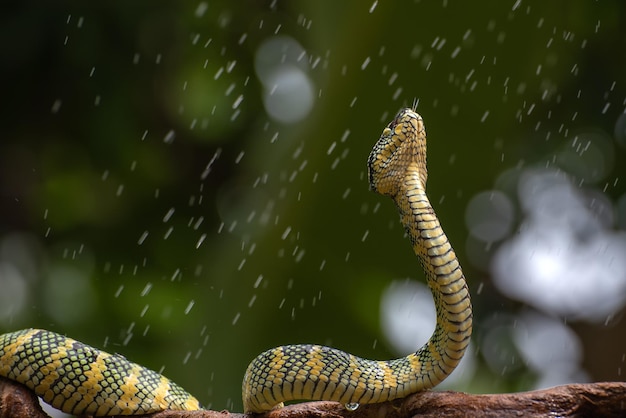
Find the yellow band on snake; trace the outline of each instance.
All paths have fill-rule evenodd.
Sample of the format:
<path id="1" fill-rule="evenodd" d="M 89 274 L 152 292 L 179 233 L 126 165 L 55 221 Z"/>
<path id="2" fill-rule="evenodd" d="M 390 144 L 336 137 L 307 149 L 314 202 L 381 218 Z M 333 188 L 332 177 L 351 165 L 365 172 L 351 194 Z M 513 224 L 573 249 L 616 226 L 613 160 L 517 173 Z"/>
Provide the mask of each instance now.
<path id="1" fill-rule="evenodd" d="M 64 412 L 75 415 L 88 415 L 101 416 L 147 414 L 168 409 L 175 410 L 198 410 L 200 406 L 197 400 L 180 387 L 160 374 L 131 362 L 120 355 L 112 355 L 56 333 L 44 330 L 27 329 L 11 333 L 0 335 L 0 375 L 26 385 L 47 403 Z"/>
<path id="2" fill-rule="evenodd" d="M 469 343 L 472 326 L 472 311 L 468 289 L 457 258 L 442 229 L 425 193 L 426 175 L 426 135 L 422 118 L 411 109 L 403 109 L 385 129 L 369 156 L 368 164 L 370 188 L 393 199 L 400 212 L 402 222 L 410 238 L 414 251 L 420 260 L 435 301 L 437 319 L 435 331 L 427 343 L 413 354 L 389 361 L 376 361 L 360 358 L 336 349 L 317 345 L 290 345 L 273 348 L 261 354 L 251 362 L 246 371 L 242 386 L 244 409 L 247 413 L 265 412 L 289 400 L 331 400 L 349 404 L 376 403 L 403 397 L 415 392 L 433 387 L 446 378 L 459 363 Z M 50 331 L 28 329 L 0 335 L 0 375 L 24 384 L 51 405 L 65 412 L 78 415 L 88 414 L 97 416 L 145 414 L 167 409 L 192 410 L 201 408 L 198 401 L 177 385 L 159 374 L 129 361 L 119 355 L 112 355 Z"/>
<path id="3" fill-rule="evenodd" d="M 414 251 L 420 260 L 435 301 L 437 319 L 435 331 L 427 343 L 413 354 L 389 361 L 376 361 L 364 359 L 333 348 L 316 345 L 291 345 L 274 348 L 259 355 L 248 367 L 243 382 L 243 399 L 245 412 L 264 412 L 288 400 L 331 400 L 349 404 L 376 403 L 403 397 L 415 392 L 434 387 L 448 376 L 459 363 L 469 343 L 472 327 L 472 312 L 469 292 L 457 258 L 443 230 L 425 193 L 427 175 L 426 162 L 426 134 L 421 116 L 411 109 L 402 109 L 383 131 L 368 159 L 369 182 L 372 190 L 392 198 L 399 210 L 402 222 L 410 238 Z"/>

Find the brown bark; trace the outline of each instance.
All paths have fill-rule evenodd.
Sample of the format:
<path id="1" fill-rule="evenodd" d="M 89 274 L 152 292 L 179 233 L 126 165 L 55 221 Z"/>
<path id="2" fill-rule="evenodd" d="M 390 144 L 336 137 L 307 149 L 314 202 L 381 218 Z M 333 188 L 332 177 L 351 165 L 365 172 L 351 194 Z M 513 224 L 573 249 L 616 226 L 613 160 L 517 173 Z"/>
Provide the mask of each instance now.
<path id="1" fill-rule="evenodd" d="M 272 411 L 258 417 L 269 418 L 378 418 L 441 417 L 445 418 L 462 417 L 620 417 L 626 416 L 626 382 L 604 382 L 591 384 L 572 384 L 541 390 L 520 393 L 477 395 L 455 392 L 428 391 L 415 394 L 406 398 L 380 404 L 362 405 L 355 411 L 347 411 L 343 405 L 335 402 L 309 402 L 292 405 Z M 49 418 L 39 407 L 38 399 L 32 392 L 20 384 L 0 378 L 0 418 Z M 149 416 L 153 418 L 244 418 L 244 414 L 225 411 L 164 411 Z"/>

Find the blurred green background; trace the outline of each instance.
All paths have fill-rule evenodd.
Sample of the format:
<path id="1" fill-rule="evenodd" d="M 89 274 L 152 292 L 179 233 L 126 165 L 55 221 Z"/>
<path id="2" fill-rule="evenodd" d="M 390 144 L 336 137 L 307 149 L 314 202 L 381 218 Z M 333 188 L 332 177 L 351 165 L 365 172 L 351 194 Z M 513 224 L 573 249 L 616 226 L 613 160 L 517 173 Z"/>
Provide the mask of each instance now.
<path id="1" fill-rule="evenodd" d="M 328 344 L 365 357 L 385 359 L 400 355 L 384 338 L 380 322 L 380 295 L 393 278 L 424 280 L 390 200 L 368 192 L 365 163 L 372 145 L 396 111 L 417 101 L 429 134 L 429 196 L 466 272 L 475 305 L 474 370 L 454 388 L 474 392 L 505 392 L 533 388 L 535 378 L 508 337 L 483 339 L 493 323 L 515 325 L 515 315 L 530 308 L 503 295 L 493 286 L 489 269 L 468 259 L 469 237 L 464 213 L 472 196 L 491 187 L 504 170 L 549 161 L 577 130 L 590 127 L 611 137 L 611 164 L 597 179 L 576 184 L 602 191 L 617 207 L 613 229 L 626 228 L 625 191 L 626 124 L 621 123 L 626 97 L 626 3 L 618 2 L 437 1 L 389 2 L 223 1 L 190 2 L 12 2 L 3 5 L 0 19 L 2 99 L 0 146 L 0 331 L 40 326 L 125 356 L 166 374 L 212 408 L 241 410 L 240 386 L 245 367 L 256 354 L 275 345 L 303 342 Z M 626 329 L 622 308 L 605 320 L 569 323 L 582 345 L 581 365 L 590 380 L 624 380 Z M 263 76 L 263 68 L 290 64 L 299 90 L 284 100 L 278 117 L 267 110 L 277 90 Z M 279 52 L 262 62 L 259 50 L 271 39 L 279 39 Z M 488 356 L 503 356 L 506 366 L 493 367 Z M 584 177 L 573 164 L 570 174 Z M 524 214 L 516 212 L 515 223 L 521 223 Z M 295 108 L 290 120 L 279 118 Z"/>

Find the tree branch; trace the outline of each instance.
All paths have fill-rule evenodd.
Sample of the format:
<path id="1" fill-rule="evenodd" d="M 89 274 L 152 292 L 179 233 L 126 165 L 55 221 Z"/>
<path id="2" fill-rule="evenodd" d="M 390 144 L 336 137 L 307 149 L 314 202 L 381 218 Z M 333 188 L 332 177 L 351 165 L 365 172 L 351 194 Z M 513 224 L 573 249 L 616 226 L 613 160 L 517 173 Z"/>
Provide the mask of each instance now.
<path id="1" fill-rule="evenodd" d="M 626 407 L 626 382 L 604 382 L 591 384 L 571 384 L 543 390 L 509 394 L 475 395 L 457 392 L 426 391 L 415 394 L 406 398 L 380 404 L 362 405 L 355 411 L 347 411 L 343 405 L 335 402 L 308 402 L 291 405 L 271 411 L 257 417 L 270 418 L 376 418 L 442 417 L 446 418 L 475 416 L 488 417 L 544 417 L 548 416 L 571 417 L 621 417 L 625 415 Z M 0 418 L 49 418 L 39 407 L 38 397 L 24 386 L 0 377 Z M 225 411 L 164 411 L 148 416 L 152 418 L 243 418 L 247 415 Z"/>

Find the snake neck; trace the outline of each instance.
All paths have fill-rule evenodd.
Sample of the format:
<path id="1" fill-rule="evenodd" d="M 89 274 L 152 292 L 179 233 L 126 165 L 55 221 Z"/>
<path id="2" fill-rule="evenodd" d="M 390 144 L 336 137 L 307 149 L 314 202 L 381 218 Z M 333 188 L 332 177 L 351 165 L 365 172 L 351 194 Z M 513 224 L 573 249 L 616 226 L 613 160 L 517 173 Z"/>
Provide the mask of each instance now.
<path id="1" fill-rule="evenodd" d="M 265 412 L 281 402 L 295 399 L 332 400 L 348 404 L 373 403 L 397 399 L 418 391 L 432 388 L 446 378 L 457 366 L 468 346 L 472 327 L 472 312 L 468 289 L 456 256 L 436 217 L 425 192 L 426 174 L 426 134 L 422 117 L 412 109 L 406 108 L 401 110 L 383 131 L 368 157 L 368 176 L 370 189 L 393 199 L 400 212 L 402 222 L 410 238 L 414 251 L 420 260 L 433 296 L 437 313 L 436 329 L 428 342 L 413 354 L 387 361 L 368 360 L 328 347 L 312 345 L 291 345 L 274 348 L 259 355 L 248 367 L 243 381 L 244 405 L 246 412 Z"/>
<path id="2" fill-rule="evenodd" d="M 432 370 L 435 364 L 444 372 L 431 377 L 431 383 L 434 385 L 445 378 L 459 363 L 469 343 L 472 326 L 471 302 L 466 282 L 457 258 L 438 220 L 425 192 L 424 176 L 420 176 L 421 170 L 413 163 L 408 169 L 397 194 L 393 197 L 400 211 L 401 220 L 409 236 L 415 253 L 418 257 L 426 274 L 427 283 L 433 295 L 437 316 L 436 328 L 429 341 L 414 354 L 420 362 L 423 369 Z"/>

